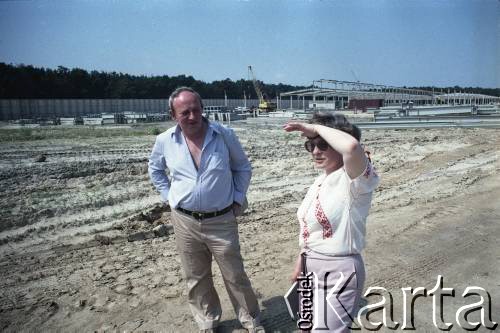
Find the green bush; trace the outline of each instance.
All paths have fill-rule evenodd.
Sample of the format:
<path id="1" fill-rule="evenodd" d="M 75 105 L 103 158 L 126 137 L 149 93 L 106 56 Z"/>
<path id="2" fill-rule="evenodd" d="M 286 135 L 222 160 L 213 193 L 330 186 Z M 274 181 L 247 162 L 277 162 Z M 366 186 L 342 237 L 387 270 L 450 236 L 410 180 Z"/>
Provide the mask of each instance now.
<path id="1" fill-rule="evenodd" d="M 150 133 L 150 134 L 154 135 L 158 135 L 162 132 L 161 131 L 159 128 L 155 127 L 153 128 L 151 128 Z"/>

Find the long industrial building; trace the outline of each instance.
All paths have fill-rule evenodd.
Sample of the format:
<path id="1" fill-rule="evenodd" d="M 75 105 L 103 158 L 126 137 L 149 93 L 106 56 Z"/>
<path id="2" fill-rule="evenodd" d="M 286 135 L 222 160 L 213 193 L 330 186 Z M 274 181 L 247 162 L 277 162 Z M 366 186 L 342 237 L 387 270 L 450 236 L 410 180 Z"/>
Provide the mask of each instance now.
<path id="1" fill-rule="evenodd" d="M 278 99 L 278 108 L 282 108 L 282 102 L 289 100 L 287 104 L 292 105 L 291 101 L 298 101 L 302 110 L 313 109 L 352 109 L 365 111 L 370 108 L 377 109 L 383 107 L 395 107 L 410 103 L 415 106 L 432 105 L 483 105 L 500 103 L 500 97 L 452 91 L 435 90 L 431 91 L 365 83 L 345 81 L 321 79 L 313 82 L 313 88 L 311 88 L 281 93 Z"/>

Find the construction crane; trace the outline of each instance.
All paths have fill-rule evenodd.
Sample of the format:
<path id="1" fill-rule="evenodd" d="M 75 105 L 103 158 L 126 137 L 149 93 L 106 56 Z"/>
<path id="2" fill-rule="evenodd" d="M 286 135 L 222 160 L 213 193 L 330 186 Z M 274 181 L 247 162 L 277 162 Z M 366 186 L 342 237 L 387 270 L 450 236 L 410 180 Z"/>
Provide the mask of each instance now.
<path id="1" fill-rule="evenodd" d="M 252 69 L 252 66 L 249 65 L 248 68 L 249 75 L 251 76 L 254 88 L 256 92 L 257 96 L 259 100 L 259 104 L 258 109 L 263 112 L 268 112 L 275 111 L 277 106 L 276 103 L 270 101 L 265 94 L 263 94 L 261 89 L 260 88 L 258 81 L 257 81 Z"/>
<path id="2" fill-rule="evenodd" d="M 357 83 L 361 82 L 360 81 L 357 76 L 353 69 L 351 69 L 351 72 Z"/>

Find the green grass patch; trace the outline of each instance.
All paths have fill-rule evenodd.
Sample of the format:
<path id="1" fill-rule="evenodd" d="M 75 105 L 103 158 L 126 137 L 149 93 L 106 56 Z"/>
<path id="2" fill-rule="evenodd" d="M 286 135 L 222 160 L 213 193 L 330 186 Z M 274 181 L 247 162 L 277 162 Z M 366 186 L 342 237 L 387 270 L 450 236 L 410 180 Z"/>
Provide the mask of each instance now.
<path id="1" fill-rule="evenodd" d="M 53 139 L 81 139 L 90 138 L 123 137 L 157 135 L 166 130 L 172 124 L 159 124 L 151 125 L 147 126 L 142 126 L 124 127 L 118 126 L 111 128 L 103 128 L 96 126 L 52 127 L 48 127 L 5 129 L 0 129 L 0 142 L 31 141 Z"/>

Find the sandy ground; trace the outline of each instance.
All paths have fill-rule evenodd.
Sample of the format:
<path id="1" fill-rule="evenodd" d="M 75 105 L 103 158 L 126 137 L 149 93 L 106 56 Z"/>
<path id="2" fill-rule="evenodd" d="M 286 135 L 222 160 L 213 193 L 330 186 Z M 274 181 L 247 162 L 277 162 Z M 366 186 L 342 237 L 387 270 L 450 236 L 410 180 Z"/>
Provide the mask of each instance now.
<path id="1" fill-rule="evenodd" d="M 155 237 L 151 230 L 161 223 L 169 224 L 169 210 L 161 205 L 147 175 L 147 159 L 154 140 L 154 135 L 100 138 L 84 137 L 76 140 L 57 139 L 0 143 L 0 330 L 7 332 L 30 331 L 137 331 L 197 332 L 186 302 L 185 284 L 174 245 L 175 235 Z M 364 143 L 371 152 L 382 181 L 376 192 L 367 227 L 367 247 L 364 254 L 367 270 L 366 288 L 373 286 L 383 287 L 393 295 L 395 321 L 402 321 L 403 287 L 425 287 L 429 290 L 435 286 L 438 275 L 444 276 L 444 287 L 455 288 L 455 297 L 444 297 L 443 319 L 454 324 L 452 331 L 462 331 L 454 319 L 459 307 L 472 303 L 472 298 L 460 297 L 467 286 L 480 286 L 489 292 L 493 320 L 500 322 L 500 224 L 499 129 L 415 129 L 410 130 L 370 130 L 363 133 Z M 298 228 L 295 212 L 306 190 L 317 175 L 298 135 L 282 131 L 277 121 L 259 119 L 232 124 L 253 163 L 254 173 L 249 192 L 250 209 L 239 221 L 241 246 L 246 268 L 260 301 L 267 332 L 296 332 L 295 323 L 290 320 L 282 297 L 290 286 L 288 280 L 298 249 Z M 245 332 L 235 319 L 217 267 L 213 265 L 216 284 L 224 309 L 220 332 Z M 414 321 L 418 332 L 437 331 L 432 319 L 432 300 L 430 296 L 416 301 Z M 47 162 L 36 163 L 33 158 L 41 153 L 47 154 Z M 377 298 L 367 298 L 365 302 L 373 303 Z"/>

